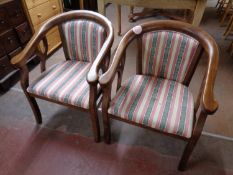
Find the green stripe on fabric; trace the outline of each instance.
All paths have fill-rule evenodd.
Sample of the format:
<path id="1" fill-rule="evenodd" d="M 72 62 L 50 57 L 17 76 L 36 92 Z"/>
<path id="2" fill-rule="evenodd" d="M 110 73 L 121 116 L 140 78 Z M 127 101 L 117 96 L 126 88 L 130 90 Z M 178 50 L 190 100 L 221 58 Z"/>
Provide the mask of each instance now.
<path id="1" fill-rule="evenodd" d="M 151 97 L 150 102 L 144 117 L 143 120 L 143 124 L 148 125 L 148 122 L 151 115 L 152 109 L 153 111 L 153 106 L 156 100 L 157 100 L 158 92 L 160 88 L 162 81 L 162 79 L 158 79 L 155 81 L 157 81 L 155 86 L 153 90 L 152 96 Z"/>
<path id="2" fill-rule="evenodd" d="M 67 85 L 67 82 L 72 79 L 73 79 L 74 76 L 77 75 L 77 71 L 78 73 L 81 69 L 82 71 L 82 69 L 84 65 L 83 64 L 79 64 L 77 68 L 75 70 L 74 69 L 70 75 L 69 73 L 69 78 L 68 76 L 65 80 L 64 79 L 60 85 L 59 83 L 59 87 L 57 87 L 56 91 L 53 93 L 51 97 L 55 99 L 58 99 L 56 98 L 57 96 L 57 92 L 58 94 L 60 90 L 66 85 Z"/>
<path id="3" fill-rule="evenodd" d="M 151 51 L 149 57 L 148 68 L 148 72 L 149 74 L 153 74 L 153 69 L 154 63 L 153 65 L 154 59 L 154 57 L 156 49 L 158 36 L 158 32 L 157 32 L 153 34 L 152 42 L 152 46 Z"/>
<path id="4" fill-rule="evenodd" d="M 136 97 L 133 102 L 133 103 L 130 108 L 128 115 L 128 119 L 131 120 L 132 120 L 133 116 L 133 114 L 137 106 L 139 100 L 142 94 L 144 89 L 145 89 L 146 86 L 148 81 L 149 81 L 149 77 L 147 76 L 145 77 L 144 78 L 142 84 L 143 85 L 141 85 Z"/>
<path id="5" fill-rule="evenodd" d="M 97 40 L 96 42 L 97 36 L 97 27 L 98 27 L 95 23 L 94 26 L 92 37 L 92 46 L 91 44 L 92 48 L 93 58 L 92 59 L 95 59 L 97 55 Z M 95 60 L 91 60 L 93 61 Z"/>
<path id="6" fill-rule="evenodd" d="M 75 45 L 76 47 L 75 39 L 76 41 L 75 35 L 75 31 L 76 33 L 75 28 L 75 21 L 71 21 L 71 26 L 70 30 L 71 40 L 72 54 L 72 58 L 70 59 L 76 59 L 77 58 L 76 55 L 76 50 Z"/>
<path id="7" fill-rule="evenodd" d="M 181 63 L 183 56 L 185 48 L 186 45 L 188 40 L 187 37 L 183 36 L 185 37 L 183 38 L 179 52 L 178 58 L 176 63 L 175 68 L 173 75 L 173 80 L 177 80 L 178 75 L 180 68 Z"/>
<path id="8" fill-rule="evenodd" d="M 168 36 L 165 49 L 164 51 L 164 55 L 162 61 L 162 65 L 161 70 L 159 74 L 160 77 L 165 77 L 165 74 L 166 66 L 169 66 L 167 65 L 168 63 L 168 59 L 169 53 L 171 49 L 171 44 L 172 38 L 174 33 L 172 32 L 168 32 Z"/>
<path id="9" fill-rule="evenodd" d="M 117 101 L 117 105 L 116 103 L 114 110 L 114 114 L 118 114 L 119 109 L 120 105 L 124 99 L 124 98 L 128 92 L 134 79 L 134 77 L 130 78 L 130 79 L 127 84 L 124 90 L 120 96 L 119 97 Z"/>
<path id="10" fill-rule="evenodd" d="M 163 131 L 166 126 L 166 122 L 167 122 L 168 115 L 170 108 L 172 97 L 175 86 L 175 82 L 171 81 L 170 88 L 169 86 L 169 91 L 167 97 L 165 106 L 162 117 L 160 124 L 160 130 L 161 130 Z"/>
<path id="11" fill-rule="evenodd" d="M 59 71 L 57 75 L 58 76 L 56 76 L 45 84 L 42 86 L 44 87 L 41 92 L 40 95 L 45 96 L 45 93 L 51 84 L 53 83 L 62 76 L 65 71 L 70 68 L 71 64 L 67 63 L 69 64 L 67 64 L 60 70 Z"/>
<path id="12" fill-rule="evenodd" d="M 181 116 L 179 124 L 179 129 L 178 127 L 177 134 L 179 135 L 183 135 L 183 133 L 185 126 L 186 113 L 188 100 L 188 88 L 185 87 L 184 89 L 184 93 L 182 105 Z"/>
<path id="13" fill-rule="evenodd" d="M 86 96 L 89 91 L 89 86 L 87 86 L 82 92 L 82 94 L 80 95 L 75 103 L 76 106 L 82 107 L 81 103 L 82 103 L 83 98 Z"/>
<path id="14" fill-rule="evenodd" d="M 87 21 L 83 21 L 82 30 L 82 41 L 80 42 L 82 42 L 83 56 L 83 61 L 88 61 L 87 55 L 87 51 L 88 51 L 86 47 L 86 42 L 87 42 L 86 38 L 87 40 L 86 36 L 87 30 L 86 30 L 88 23 L 87 25 Z"/>

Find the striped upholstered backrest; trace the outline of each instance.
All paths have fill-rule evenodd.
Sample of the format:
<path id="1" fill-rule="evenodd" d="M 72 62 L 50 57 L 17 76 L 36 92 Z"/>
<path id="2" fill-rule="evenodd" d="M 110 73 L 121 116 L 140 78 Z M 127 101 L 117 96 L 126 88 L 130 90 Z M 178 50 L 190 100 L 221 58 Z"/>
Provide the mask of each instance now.
<path id="1" fill-rule="evenodd" d="M 74 21 L 69 21 L 63 24 L 63 31 L 67 48 L 67 52 L 70 59 L 89 62 L 93 62 L 94 61 L 104 42 L 105 37 L 104 34 L 104 28 L 98 24 L 92 21 L 82 20 L 72 20 Z"/>
<path id="2" fill-rule="evenodd" d="M 151 75 L 183 83 L 185 79 L 188 72 L 193 64 L 195 56 L 194 56 L 198 48 L 199 42 L 193 38 L 185 34 L 173 31 L 156 31 L 154 32 L 145 33 L 142 40 L 143 44 L 142 45 L 143 54 L 142 59 L 142 73 L 147 75 Z"/>

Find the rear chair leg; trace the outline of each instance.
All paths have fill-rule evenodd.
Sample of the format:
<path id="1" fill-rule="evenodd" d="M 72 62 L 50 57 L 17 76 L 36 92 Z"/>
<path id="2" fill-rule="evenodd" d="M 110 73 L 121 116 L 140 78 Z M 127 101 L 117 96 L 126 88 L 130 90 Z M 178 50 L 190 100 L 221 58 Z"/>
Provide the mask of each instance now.
<path id="1" fill-rule="evenodd" d="M 110 121 L 107 115 L 108 114 L 104 114 L 103 118 L 104 126 L 104 137 L 105 143 L 110 144 L 111 142 L 111 134 Z"/>
<path id="2" fill-rule="evenodd" d="M 42 123 L 42 119 L 40 110 L 38 105 L 34 97 L 32 97 L 27 93 L 25 93 L 25 94 L 30 105 L 36 120 L 37 124 L 41 124 Z"/>

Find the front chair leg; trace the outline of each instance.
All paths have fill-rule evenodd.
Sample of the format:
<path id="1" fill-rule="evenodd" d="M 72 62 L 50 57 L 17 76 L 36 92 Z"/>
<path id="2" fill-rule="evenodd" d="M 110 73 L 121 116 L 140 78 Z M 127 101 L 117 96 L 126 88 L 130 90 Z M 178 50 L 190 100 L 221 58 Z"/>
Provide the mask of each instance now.
<path id="1" fill-rule="evenodd" d="M 36 120 L 37 124 L 41 124 L 42 123 L 42 119 L 40 110 L 38 105 L 34 97 L 32 97 L 27 93 L 25 93 L 25 94 L 30 105 Z"/>
<path id="2" fill-rule="evenodd" d="M 95 109 L 91 111 L 90 115 L 92 123 L 92 128 L 94 136 L 95 143 L 96 142 L 100 142 L 100 129 L 98 116 L 96 107 Z"/>
<path id="3" fill-rule="evenodd" d="M 96 103 L 97 99 L 97 84 L 91 84 L 90 87 L 90 94 L 89 101 L 90 99 L 89 103 L 90 109 L 90 114 L 92 126 L 94 137 L 95 142 L 100 142 L 100 132 L 99 121 L 98 116 Z"/>
<path id="4" fill-rule="evenodd" d="M 183 171 L 185 170 L 186 166 L 191 154 L 192 153 L 195 146 L 198 140 L 199 139 L 192 138 L 194 139 L 192 139 L 188 142 L 182 155 L 181 159 L 179 163 L 178 170 Z"/>
<path id="5" fill-rule="evenodd" d="M 190 156 L 193 151 L 194 147 L 196 146 L 197 142 L 199 139 L 201 135 L 204 125 L 205 122 L 207 117 L 207 113 L 203 111 L 201 111 L 200 116 L 199 115 L 198 120 L 195 128 L 193 132 L 192 136 L 188 142 L 188 144 L 186 146 L 180 161 L 179 163 L 178 170 L 183 171 L 184 171 Z"/>

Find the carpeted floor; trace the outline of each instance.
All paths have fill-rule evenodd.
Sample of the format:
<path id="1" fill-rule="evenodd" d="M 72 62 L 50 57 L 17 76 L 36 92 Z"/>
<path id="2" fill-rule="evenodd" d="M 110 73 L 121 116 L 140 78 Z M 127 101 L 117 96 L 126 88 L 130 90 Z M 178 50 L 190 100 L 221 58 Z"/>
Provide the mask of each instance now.
<path id="1" fill-rule="evenodd" d="M 107 146 L 102 142 L 97 144 L 93 142 L 90 121 L 87 115 L 64 107 L 43 101 L 38 100 L 43 117 L 43 123 L 40 127 L 36 125 L 31 111 L 25 97 L 22 92 L 18 83 L 12 89 L 0 97 L 0 175 L 22 175 L 51 174 L 61 175 L 80 174 L 109 174 L 113 175 L 132 174 L 200 174 L 221 175 L 233 174 L 233 141 L 203 135 L 197 145 L 189 162 L 187 171 L 181 173 L 176 170 L 177 165 L 185 144 L 183 142 L 150 131 L 114 121 L 112 123 L 113 144 Z M 211 34 L 216 40 L 220 48 L 220 62 L 217 80 L 216 79 L 215 93 L 220 105 L 218 112 L 213 116 L 208 117 L 205 127 L 205 131 L 212 134 L 216 134 L 229 137 L 233 137 L 233 120 L 232 97 L 233 82 L 233 59 L 226 51 L 231 39 L 223 40 L 222 35 L 224 28 L 219 27 L 218 20 L 214 8 L 210 7 L 206 10 L 201 26 Z M 135 72 L 135 42 L 130 46 L 127 56 L 124 80 Z M 204 59 L 200 64 L 191 84 L 191 88 L 194 94 L 196 94 L 200 84 L 200 78 L 203 74 L 206 63 Z M 63 52 L 60 48 L 48 61 L 48 66 L 63 59 Z M 133 26 L 145 21 L 152 20 L 156 18 L 148 18 L 132 23 L 124 20 L 122 31 L 125 32 Z M 115 24 L 115 10 L 111 4 L 107 10 L 107 17 Z M 39 65 L 30 73 L 30 78 L 33 79 L 39 74 Z M 114 42 L 113 51 L 115 50 L 121 38 L 116 36 Z M 124 7 L 122 19 L 127 19 L 128 8 Z"/>

